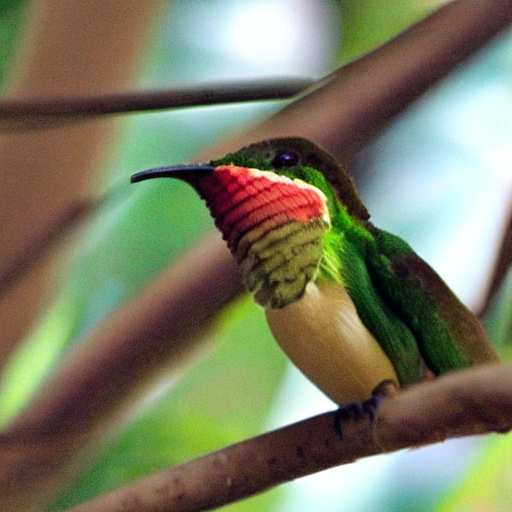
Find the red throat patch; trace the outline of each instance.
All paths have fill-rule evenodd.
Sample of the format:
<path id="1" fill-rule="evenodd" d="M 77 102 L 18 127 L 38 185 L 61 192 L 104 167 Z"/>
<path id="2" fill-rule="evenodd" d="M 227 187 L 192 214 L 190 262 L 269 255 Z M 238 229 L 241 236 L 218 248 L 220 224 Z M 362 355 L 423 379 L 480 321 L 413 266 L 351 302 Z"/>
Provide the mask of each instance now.
<path id="1" fill-rule="evenodd" d="M 305 224 L 316 218 L 323 218 L 328 216 L 325 196 L 319 189 L 299 180 L 295 180 L 266 171 L 227 165 L 217 167 L 213 173 L 204 177 L 198 187 L 199 193 L 205 201 L 218 228 L 222 233 L 232 252 L 236 253 L 239 241 L 245 234 L 264 223 L 268 231 L 293 221 Z"/>
<path id="2" fill-rule="evenodd" d="M 302 181 L 282 176 L 272 172 L 226 165 L 217 167 L 212 173 L 205 176 L 196 187 L 206 203 L 231 251 L 238 261 L 245 286 L 253 293 L 255 301 L 264 307 L 282 308 L 302 297 L 308 283 L 316 278 L 323 252 L 322 240 L 326 231 L 331 229 L 326 196 L 317 188 Z"/>

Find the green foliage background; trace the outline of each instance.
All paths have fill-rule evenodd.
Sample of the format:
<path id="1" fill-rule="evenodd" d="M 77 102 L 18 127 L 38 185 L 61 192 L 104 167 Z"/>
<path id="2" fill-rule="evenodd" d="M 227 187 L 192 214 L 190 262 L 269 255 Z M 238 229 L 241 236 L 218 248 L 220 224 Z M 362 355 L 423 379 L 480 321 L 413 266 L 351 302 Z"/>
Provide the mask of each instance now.
<path id="1" fill-rule="evenodd" d="M 113 309 L 134 295 L 153 277 L 213 226 L 204 206 L 184 183 L 151 182 L 134 188 L 128 184 L 130 174 L 143 168 L 190 160 L 194 154 L 221 135 L 256 118 L 267 116 L 282 106 L 282 101 L 265 104 L 207 108 L 127 116 L 123 121 L 123 136 L 112 143 L 111 155 L 105 159 L 104 204 L 85 231 L 62 279 L 62 292 L 13 361 L 0 386 L 1 419 L 4 423 L 15 414 L 58 360 L 59 354 Z M 179 379 L 172 378 L 143 403 L 135 405 L 132 420 L 109 440 L 93 463 L 49 510 L 60 510 L 148 473 L 195 457 L 267 430 L 279 406 L 279 417 L 285 417 L 281 386 L 287 370 L 287 362 L 269 335 L 262 312 L 248 299 L 242 299 L 225 310 L 196 360 L 188 364 Z M 509 501 L 512 487 L 507 461 L 512 445 L 509 437 L 449 444 L 450 471 L 430 459 L 444 460 L 438 446 L 431 455 L 403 454 L 387 458 L 376 482 L 364 482 L 364 493 L 341 485 L 349 472 L 335 473 L 328 501 L 322 502 L 322 492 L 300 490 L 295 483 L 226 508 L 233 511 L 313 510 L 349 510 L 399 511 L 444 510 L 500 510 Z M 424 124 L 430 101 L 446 109 L 455 98 L 470 94 L 482 83 L 510 79 L 510 36 L 476 61 L 468 64 L 468 73 L 453 84 L 439 87 L 445 97 L 428 97 L 398 122 L 365 154 L 366 178 L 359 183 L 372 211 L 384 210 L 401 198 L 379 197 L 381 179 L 393 184 L 393 167 L 399 167 L 402 154 L 415 150 L 415 139 L 438 148 L 450 143 L 450 134 L 439 143 L 440 134 L 414 131 Z M 336 16 L 330 35 L 331 53 L 322 56 L 324 72 L 367 51 L 404 29 L 431 9 L 432 2 L 402 0 L 377 6 L 376 2 L 348 0 L 329 5 Z M 227 56 L 220 56 L 218 63 L 210 57 L 205 71 L 201 46 L 191 47 L 187 23 L 191 9 L 213 17 L 219 2 L 174 2 L 141 67 L 142 85 L 165 87 L 170 79 L 190 83 L 217 76 L 214 70 L 225 70 Z M 465 207 L 450 192 L 441 214 L 417 198 L 415 211 L 401 219 L 383 218 L 386 229 L 404 231 L 423 245 L 439 247 L 432 239 L 439 227 L 439 217 L 463 219 L 449 208 L 464 212 Z M 26 1 L 12 0 L 0 4 L 0 80 L 5 83 Z M 512 311 L 509 292 L 505 290 L 489 321 L 489 330 L 505 343 L 510 340 Z M 303 396 L 285 393 L 293 409 Z M 466 178 L 478 188 L 480 181 L 469 173 Z M 371 164 L 385 160 L 387 169 Z M 223 14 L 238 3 L 228 2 Z M 509 91 L 506 107 L 510 109 L 512 96 Z M 350 499 L 364 495 L 357 504 Z M 407 480 L 413 472 L 418 478 Z"/>

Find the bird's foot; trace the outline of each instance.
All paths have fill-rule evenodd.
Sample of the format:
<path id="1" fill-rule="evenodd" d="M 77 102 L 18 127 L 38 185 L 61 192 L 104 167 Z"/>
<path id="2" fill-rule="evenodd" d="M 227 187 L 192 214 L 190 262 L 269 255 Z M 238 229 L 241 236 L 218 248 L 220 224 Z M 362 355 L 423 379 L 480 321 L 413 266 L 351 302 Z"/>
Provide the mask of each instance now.
<path id="1" fill-rule="evenodd" d="M 379 404 L 382 400 L 395 394 L 398 388 L 395 382 L 390 380 L 385 380 L 378 385 L 373 391 L 370 399 L 360 402 L 351 402 L 341 407 L 335 412 L 334 423 L 334 428 L 340 439 L 343 439 L 343 429 L 342 424 L 348 421 L 354 421 L 358 422 L 367 417 L 372 424 L 377 418 L 377 411 Z"/>

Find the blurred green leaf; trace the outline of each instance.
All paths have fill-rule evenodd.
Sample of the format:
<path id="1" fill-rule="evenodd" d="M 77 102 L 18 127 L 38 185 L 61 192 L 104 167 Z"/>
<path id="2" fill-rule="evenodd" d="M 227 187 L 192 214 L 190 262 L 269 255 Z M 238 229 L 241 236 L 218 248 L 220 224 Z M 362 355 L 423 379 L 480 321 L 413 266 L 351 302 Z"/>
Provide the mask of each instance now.
<path id="1" fill-rule="evenodd" d="M 479 459 L 467 476 L 457 487 L 442 503 L 437 509 L 440 512 L 464 512 L 469 510 L 496 511 L 502 511 L 509 510 L 512 497 L 512 473 L 510 469 L 510 462 L 512 455 L 512 436 L 496 436 L 490 439 Z"/>
<path id="2" fill-rule="evenodd" d="M 433 7 L 432 2 L 421 0 L 400 0 L 393 2 L 384 3 L 367 0 L 338 0 L 337 3 L 341 13 L 342 23 L 342 44 L 339 62 L 345 63 L 356 58 L 387 41 L 432 11 Z"/>
<path id="3" fill-rule="evenodd" d="M 512 360 L 512 269 L 509 269 L 508 273 L 496 295 L 492 300 L 489 312 L 483 320 L 483 324 L 496 347 L 497 346 L 505 360 Z"/>
<path id="4" fill-rule="evenodd" d="M 0 88 L 4 86 L 5 84 L 15 50 L 21 25 L 26 7 L 30 2 L 27 0 L 2 0 L 0 4 Z"/>

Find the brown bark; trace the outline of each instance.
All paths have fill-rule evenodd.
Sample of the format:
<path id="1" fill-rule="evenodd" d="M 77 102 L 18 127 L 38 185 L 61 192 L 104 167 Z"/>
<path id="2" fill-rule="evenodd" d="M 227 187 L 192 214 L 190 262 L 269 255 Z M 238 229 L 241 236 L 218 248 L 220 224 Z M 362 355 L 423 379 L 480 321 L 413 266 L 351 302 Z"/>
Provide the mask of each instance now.
<path id="1" fill-rule="evenodd" d="M 14 63 L 12 79 L 7 94 L 11 98 L 49 97 L 74 94 L 94 94 L 117 91 L 126 87 L 127 82 L 134 78 L 147 32 L 155 18 L 160 1 L 145 2 L 129 1 L 119 3 L 99 0 L 71 2 L 64 0 L 37 0 L 32 3 L 22 41 L 22 47 Z M 108 121 L 96 121 L 80 125 L 30 133 L 0 136 L 0 173 L 1 179 L 0 216 L 2 223 L 0 234 L 0 269 L 16 266 L 18 256 L 25 249 L 27 241 L 40 239 L 42 231 L 72 205 L 78 203 L 90 194 L 99 160 L 112 133 L 112 123 Z M 33 269 L 0 299 L 0 368 L 17 342 L 27 331 L 54 287 L 52 279 L 53 265 L 46 262 Z"/>
<path id="2" fill-rule="evenodd" d="M 335 412 L 326 413 L 231 446 L 187 463 L 153 474 L 82 505 L 73 508 L 72 512 L 105 512 L 113 510 L 121 512 L 195 512 L 215 508 L 261 492 L 278 484 L 339 465 L 353 462 L 362 457 L 443 441 L 450 437 L 497 431 L 507 431 L 512 425 L 512 370 L 510 366 L 488 365 L 476 369 L 456 373 L 411 388 L 382 401 L 374 422 L 367 414 L 360 419 L 350 418 L 342 423 L 343 439 L 339 437 L 334 424 L 340 419 Z"/>

